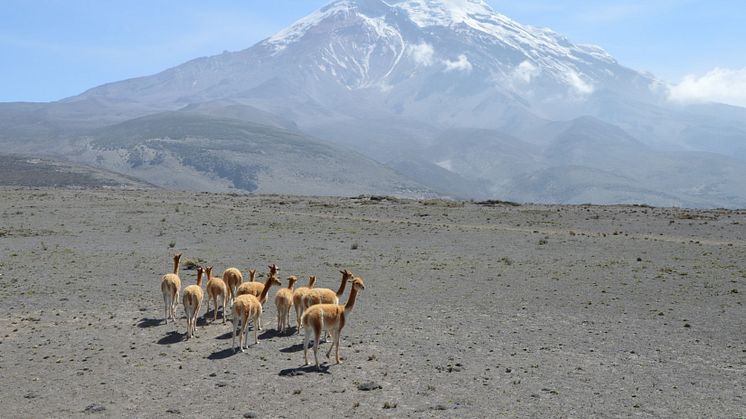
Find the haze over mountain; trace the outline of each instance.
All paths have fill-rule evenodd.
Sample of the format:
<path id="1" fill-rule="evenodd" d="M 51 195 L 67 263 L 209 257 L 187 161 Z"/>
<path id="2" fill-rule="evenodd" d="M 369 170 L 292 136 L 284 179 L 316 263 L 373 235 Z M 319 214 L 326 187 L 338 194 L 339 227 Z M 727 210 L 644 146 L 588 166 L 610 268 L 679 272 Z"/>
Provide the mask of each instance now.
<path id="1" fill-rule="evenodd" d="M 670 101 L 668 87 L 652 75 L 626 68 L 597 45 L 577 45 L 549 29 L 521 25 L 477 0 L 338 0 L 245 50 L 196 59 L 154 75 L 107 84 L 58 102 L 43 104 L 0 103 L 0 141 L 18 152 L 51 154 L 131 175 L 160 186 L 204 190 L 232 190 L 328 194 L 383 193 L 411 196 L 440 195 L 461 198 L 492 198 L 525 201 L 571 203 L 623 203 L 707 207 L 746 207 L 746 109 L 718 104 L 683 106 Z"/>

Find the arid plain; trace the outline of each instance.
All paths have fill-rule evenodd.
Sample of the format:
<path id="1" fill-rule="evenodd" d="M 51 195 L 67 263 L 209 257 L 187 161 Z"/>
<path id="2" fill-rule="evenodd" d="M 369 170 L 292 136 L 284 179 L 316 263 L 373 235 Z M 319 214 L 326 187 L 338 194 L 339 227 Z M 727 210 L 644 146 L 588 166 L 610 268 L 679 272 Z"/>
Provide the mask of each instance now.
<path id="1" fill-rule="evenodd" d="M 655 208 L 640 206 L 559 206 L 402 200 L 381 197 L 325 198 L 111 190 L 23 189 L 0 189 L 0 303 L 5 314 L 0 319 L 0 395 L 3 417 L 125 416 L 130 417 L 256 417 L 341 416 L 482 417 L 505 416 L 572 417 L 636 416 L 651 417 L 740 417 L 746 413 L 746 211 Z M 231 266 L 266 274 L 268 264 L 277 263 L 282 281 L 292 273 L 305 285 L 309 274 L 319 276 L 318 287 L 338 288 L 341 268 L 364 278 L 366 285 L 343 332 L 340 365 L 329 364 L 323 354 L 329 344 L 322 344 L 320 371 L 303 366 L 302 336 L 277 334 L 273 288 L 263 314 L 265 329 L 245 353 L 233 354 L 230 324 L 199 322 L 196 339 L 184 340 L 186 322 L 182 305 L 177 306 L 178 323 L 165 324 L 159 278 L 170 270 L 172 253 L 213 265 L 217 274 Z M 181 268 L 182 288 L 196 281 L 195 271 Z"/>

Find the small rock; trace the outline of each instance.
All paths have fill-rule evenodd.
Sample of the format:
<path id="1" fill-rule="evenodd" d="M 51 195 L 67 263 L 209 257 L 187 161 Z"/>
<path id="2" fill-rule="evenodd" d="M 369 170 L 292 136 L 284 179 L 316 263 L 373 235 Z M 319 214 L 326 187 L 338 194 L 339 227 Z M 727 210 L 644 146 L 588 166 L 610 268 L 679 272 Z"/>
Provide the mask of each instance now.
<path id="1" fill-rule="evenodd" d="M 368 381 L 370 382 L 366 382 L 359 384 L 358 383 L 357 389 L 361 391 L 370 391 L 378 389 L 381 389 L 382 387 L 381 385 L 372 381 Z"/>
<path id="2" fill-rule="evenodd" d="M 170 409 L 166 410 L 166 414 L 167 413 L 178 415 L 181 415 L 181 411 L 177 409 Z"/>
<path id="3" fill-rule="evenodd" d="M 243 414 L 244 419 L 245 418 L 254 418 L 258 417 L 258 414 L 256 412 L 250 411 Z"/>
<path id="4" fill-rule="evenodd" d="M 287 376 L 291 377 L 296 376 L 301 376 L 305 374 L 305 372 L 301 370 L 297 369 L 288 369 L 290 370 L 285 370 L 281 371 L 279 375 L 282 376 Z"/>
<path id="5" fill-rule="evenodd" d="M 99 404 L 93 403 L 95 404 L 91 404 L 84 409 L 84 413 L 99 413 L 105 411 L 106 409 L 105 407 Z"/>
<path id="6" fill-rule="evenodd" d="M 228 385 L 226 384 L 228 383 L 220 381 L 222 382 L 220 382 L 216 383 L 216 387 L 224 387 Z"/>

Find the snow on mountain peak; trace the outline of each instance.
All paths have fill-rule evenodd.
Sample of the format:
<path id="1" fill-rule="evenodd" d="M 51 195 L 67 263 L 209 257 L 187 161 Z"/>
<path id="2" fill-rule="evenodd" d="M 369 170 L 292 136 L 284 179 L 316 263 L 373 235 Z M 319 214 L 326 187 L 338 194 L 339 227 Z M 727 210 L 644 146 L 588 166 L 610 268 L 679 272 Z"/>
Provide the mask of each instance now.
<path id="1" fill-rule="evenodd" d="M 561 56 L 573 58 L 579 53 L 589 55 L 598 60 L 615 63 L 614 59 L 600 47 L 588 45 L 574 45 L 565 38 L 549 29 L 523 25 L 491 9 L 489 5 L 482 0 L 337 0 L 303 18 L 266 40 L 266 43 L 272 46 L 275 52 L 279 52 L 305 35 L 309 30 L 330 18 L 343 19 L 357 17 L 366 23 L 371 23 L 371 19 L 383 22 L 387 21 L 384 16 L 396 10 L 403 11 L 413 23 L 421 28 L 439 26 L 457 30 L 461 29 L 472 30 L 488 35 L 497 41 L 520 51 L 528 57 L 536 59 L 548 52 L 555 56 Z"/>
<path id="2" fill-rule="evenodd" d="M 290 44 L 298 40 L 304 36 L 308 30 L 316 26 L 328 18 L 340 14 L 348 15 L 352 13 L 356 2 L 353 0 L 339 0 L 311 13 L 297 21 L 290 26 L 280 31 L 266 40 L 266 42 L 274 47 L 276 52 L 283 50 Z"/>
<path id="3" fill-rule="evenodd" d="M 465 23 L 469 24 L 469 21 L 481 17 L 487 17 L 495 14 L 486 3 L 481 0 L 408 0 L 404 1 L 394 2 L 391 5 L 404 10 L 409 14 L 411 20 L 421 27 L 432 26 L 449 26 L 454 24 Z"/>
<path id="4" fill-rule="evenodd" d="M 599 46 L 574 44 L 561 35 L 547 28 L 524 25 L 494 11 L 484 0 L 337 0 L 303 18 L 263 42 L 275 55 L 305 38 L 308 33 L 329 33 L 329 37 L 313 37 L 313 50 L 318 52 L 316 67 L 338 79 L 349 89 L 386 85 L 388 77 L 395 72 L 397 66 L 407 54 L 415 64 L 423 68 L 438 64 L 445 73 L 457 71 L 469 73 L 477 69 L 492 75 L 501 74 L 505 78 L 524 86 L 535 81 L 553 79 L 552 83 L 563 86 L 575 94 L 585 96 L 591 94 L 601 79 L 611 77 L 596 65 L 616 65 L 616 61 Z M 466 50 L 450 50 L 431 36 L 434 27 L 443 28 L 470 45 Z M 401 31 L 412 24 L 424 30 L 416 36 L 411 30 Z M 518 54 L 490 54 L 508 49 Z"/>

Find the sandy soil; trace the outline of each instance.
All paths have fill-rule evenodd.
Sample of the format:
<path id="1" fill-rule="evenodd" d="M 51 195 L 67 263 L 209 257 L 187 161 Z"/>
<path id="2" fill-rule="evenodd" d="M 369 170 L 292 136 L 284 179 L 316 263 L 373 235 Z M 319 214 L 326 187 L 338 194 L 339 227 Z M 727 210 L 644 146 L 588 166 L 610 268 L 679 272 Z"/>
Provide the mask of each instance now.
<path id="1" fill-rule="evenodd" d="M 146 191 L 4 190 L 0 192 L 0 301 L 4 314 L 0 319 L 0 395 L 3 417 L 68 417 L 73 416 L 184 417 L 404 416 L 423 417 L 553 416 L 734 417 L 746 415 L 746 211 L 697 211 L 626 206 L 487 206 L 446 202 L 221 195 Z M 220 271 L 229 266 L 266 272 L 267 263 L 278 263 L 281 276 L 317 274 L 320 286 L 337 288 L 342 268 L 364 277 L 366 286 L 343 333 L 341 365 L 324 364 L 320 372 L 303 366 L 302 336 L 277 335 L 272 291 L 259 344 L 235 355 L 231 347 L 231 325 L 199 323 L 197 339 L 183 340 L 186 322 L 179 304 L 179 322 L 164 324 L 160 279 L 170 268 L 170 254 L 183 251 L 184 259 L 200 257 Z M 196 282 L 195 271 L 181 270 L 183 286 Z"/>

